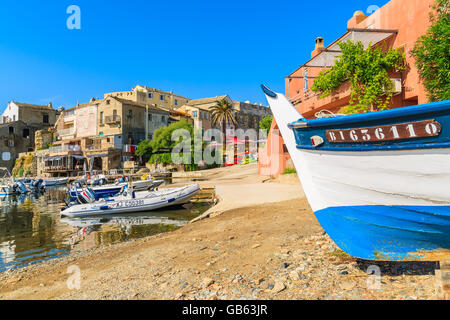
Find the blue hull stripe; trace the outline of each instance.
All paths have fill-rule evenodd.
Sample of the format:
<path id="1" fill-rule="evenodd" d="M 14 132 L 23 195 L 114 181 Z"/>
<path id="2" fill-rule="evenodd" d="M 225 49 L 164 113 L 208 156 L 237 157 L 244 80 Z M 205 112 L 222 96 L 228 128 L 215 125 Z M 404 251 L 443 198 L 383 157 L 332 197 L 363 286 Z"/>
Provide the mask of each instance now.
<path id="1" fill-rule="evenodd" d="M 310 128 L 330 127 L 335 126 L 360 124 L 362 123 L 391 120 L 398 120 L 399 118 L 412 117 L 417 117 L 415 118 L 439 115 L 443 113 L 448 113 L 450 110 L 450 100 L 443 101 L 420 105 L 399 108 L 373 112 L 350 115 L 339 117 L 315 119 L 307 121 L 307 127 Z M 304 122 L 304 118 L 289 125 L 290 127 L 297 122 Z"/>
<path id="2" fill-rule="evenodd" d="M 445 143 L 440 143 L 418 144 L 413 144 L 391 145 L 383 145 L 361 146 L 330 146 L 318 147 L 302 145 L 297 145 L 297 149 L 323 151 L 351 151 L 355 152 L 362 151 L 389 151 L 404 150 L 427 149 L 443 149 L 450 148 L 450 142 Z"/>
<path id="3" fill-rule="evenodd" d="M 371 260 L 430 260 L 433 251 L 447 250 L 450 255 L 450 206 L 388 206 L 375 205 L 367 206 L 332 207 L 320 210 L 315 213 L 317 218 L 324 229 L 341 249 L 351 255 L 359 258 Z"/>

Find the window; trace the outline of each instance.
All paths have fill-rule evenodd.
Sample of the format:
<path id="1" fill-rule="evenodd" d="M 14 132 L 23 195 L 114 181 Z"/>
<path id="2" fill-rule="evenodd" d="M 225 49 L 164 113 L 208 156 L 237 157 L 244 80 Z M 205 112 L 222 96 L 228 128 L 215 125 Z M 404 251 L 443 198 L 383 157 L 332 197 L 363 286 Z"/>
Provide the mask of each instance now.
<path id="1" fill-rule="evenodd" d="M 176 98 L 174 101 L 174 105 L 177 106 L 178 105 L 178 101 Z"/>
<path id="2" fill-rule="evenodd" d="M 23 131 L 23 138 L 29 138 L 30 134 L 30 132 L 29 128 L 24 128 Z"/>
<path id="3" fill-rule="evenodd" d="M 148 116 L 148 121 L 152 121 L 152 114 L 149 113 Z"/>
<path id="4" fill-rule="evenodd" d="M 149 93 L 148 96 L 148 98 L 152 99 L 153 97 L 153 93 Z"/>
<path id="5" fill-rule="evenodd" d="M 193 111 L 192 116 L 194 117 L 192 118 L 197 118 L 198 112 L 197 111 Z"/>
<path id="6" fill-rule="evenodd" d="M 164 95 L 160 95 L 160 100 L 163 101 L 165 100 L 165 96 Z"/>
<path id="7" fill-rule="evenodd" d="M 106 100 L 106 104 L 109 105 L 110 104 L 110 100 Z"/>
<path id="8" fill-rule="evenodd" d="M 14 134 L 14 127 L 9 127 L 9 134 Z"/>
<path id="9" fill-rule="evenodd" d="M 104 111 L 100 112 L 100 124 L 103 124 L 104 122 L 104 112 L 102 112 Z"/>
<path id="10" fill-rule="evenodd" d="M 115 109 L 113 110 L 113 114 L 114 120 L 116 118 L 117 114 L 117 110 Z"/>
<path id="11" fill-rule="evenodd" d="M 152 140 L 153 136 L 154 135 L 150 134 L 148 136 L 148 140 Z"/>
<path id="12" fill-rule="evenodd" d="M 164 122 L 165 122 L 165 116 L 161 116 L 161 121 Z"/>
<path id="13" fill-rule="evenodd" d="M 129 110 L 128 115 L 129 118 L 131 119 L 133 116 L 133 111 L 131 110 Z"/>
<path id="14" fill-rule="evenodd" d="M 43 123 L 48 124 L 49 122 L 49 115 L 47 114 L 43 114 Z"/>

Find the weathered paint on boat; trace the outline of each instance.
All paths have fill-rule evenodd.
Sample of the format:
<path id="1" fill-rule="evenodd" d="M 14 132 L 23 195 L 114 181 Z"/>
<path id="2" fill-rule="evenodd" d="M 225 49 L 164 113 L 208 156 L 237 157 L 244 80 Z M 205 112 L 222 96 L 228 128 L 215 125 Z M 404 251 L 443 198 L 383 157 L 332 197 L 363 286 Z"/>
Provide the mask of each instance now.
<path id="1" fill-rule="evenodd" d="M 434 261 L 450 256 L 450 155 L 450 101 L 446 101 L 424 105 L 348 116 L 308 120 L 303 118 L 287 99 L 282 94 L 272 93 L 268 88 L 263 88 L 294 164 L 309 202 L 323 228 L 342 250 L 356 257 L 372 260 L 420 260 Z M 441 127 L 429 127 L 427 131 L 421 130 L 422 137 L 412 129 L 409 137 L 398 135 L 399 139 L 374 141 L 373 136 L 364 141 L 361 136 L 373 131 L 375 127 L 409 125 L 408 130 L 420 125 L 421 120 L 423 125 L 436 121 Z M 350 142 L 347 136 L 338 141 L 330 138 L 330 131 L 337 133 L 344 130 L 354 133 L 354 142 Z"/>

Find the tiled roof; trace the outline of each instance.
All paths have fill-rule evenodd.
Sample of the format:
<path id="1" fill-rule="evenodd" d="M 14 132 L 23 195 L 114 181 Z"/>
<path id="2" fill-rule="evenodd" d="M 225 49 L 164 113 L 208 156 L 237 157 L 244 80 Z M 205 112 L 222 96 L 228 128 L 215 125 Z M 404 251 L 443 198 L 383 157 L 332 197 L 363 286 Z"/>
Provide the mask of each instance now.
<path id="1" fill-rule="evenodd" d="M 196 105 L 213 103 L 221 100 L 226 98 L 229 95 L 221 95 L 223 96 L 219 96 L 206 98 L 192 100 L 186 105 L 192 106 L 196 106 Z"/>
<path id="2" fill-rule="evenodd" d="M 20 107 L 31 108 L 37 108 L 42 109 L 55 110 L 54 108 L 48 105 L 40 105 L 24 103 L 17 102 L 13 101 L 13 103 Z"/>

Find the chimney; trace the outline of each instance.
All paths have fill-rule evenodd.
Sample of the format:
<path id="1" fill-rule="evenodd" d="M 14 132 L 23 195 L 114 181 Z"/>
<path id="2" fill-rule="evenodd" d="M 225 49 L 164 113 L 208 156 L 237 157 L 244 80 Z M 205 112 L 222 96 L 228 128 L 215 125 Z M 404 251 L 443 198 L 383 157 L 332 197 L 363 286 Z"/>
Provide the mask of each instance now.
<path id="1" fill-rule="evenodd" d="M 312 50 L 311 57 L 311 58 L 315 57 L 317 55 L 322 51 L 325 50 L 324 41 L 325 40 L 321 37 L 318 37 L 315 41 L 315 48 L 313 52 Z"/>
<path id="2" fill-rule="evenodd" d="M 365 12 L 361 11 L 356 11 L 353 15 L 353 17 L 348 21 L 347 26 L 348 29 L 355 28 L 357 28 L 360 23 L 365 20 L 368 16 L 363 13 Z"/>

